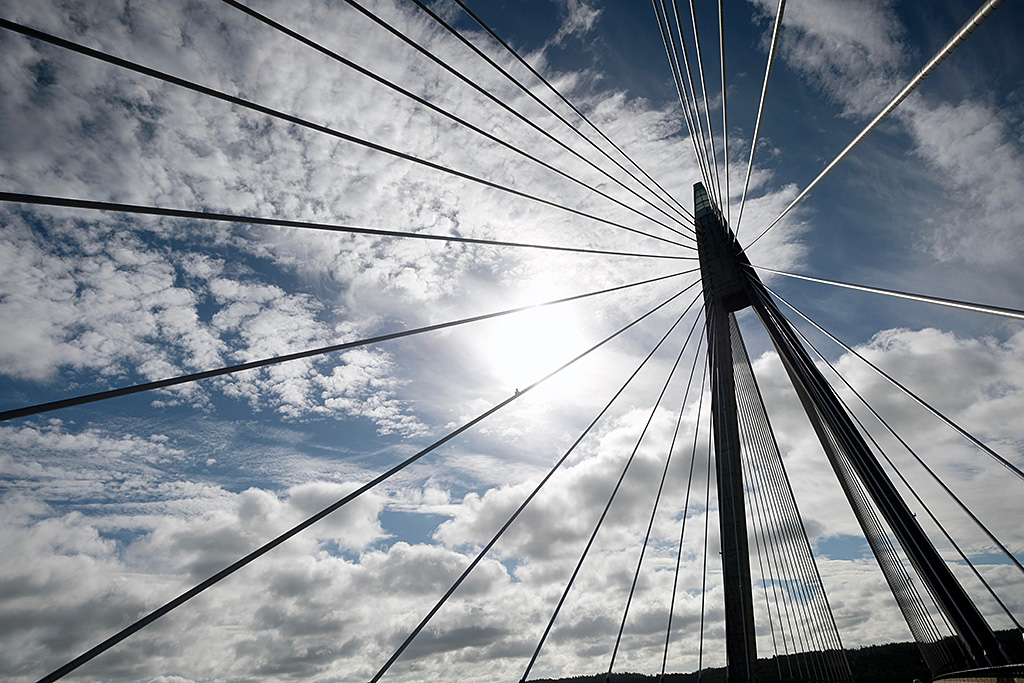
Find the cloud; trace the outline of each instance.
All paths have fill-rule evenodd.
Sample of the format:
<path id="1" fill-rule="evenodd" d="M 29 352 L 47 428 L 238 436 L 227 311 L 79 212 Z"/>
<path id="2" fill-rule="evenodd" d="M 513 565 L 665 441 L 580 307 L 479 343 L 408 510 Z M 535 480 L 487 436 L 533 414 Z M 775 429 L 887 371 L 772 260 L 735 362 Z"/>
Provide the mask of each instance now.
<path id="1" fill-rule="evenodd" d="M 892 95 L 891 89 L 907 62 L 904 29 L 890 3 L 858 0 L 854 2 L 826 2 L 810 4 L 798 4 L 786 8 L 781 49 L 786 62 L 842 106 L 844 116 L 864 117 L 876 114 Z M 762 10 L 774 17 L 775 5 L 769 2 L 757 2 Z"/>
<path id="2" fill-rule="evenodd" d="M 437 544 L 378 543 L 382 538 L 381 514 L 390 500 L 375 494 L 286 545 L 185 610 L 185 615 L 131 644 L 121 658 L 97 666 L 95 675 L 118 680 L 120 671 L 182 671 L 197 679 L 214 673 L 183 652 L 235 652 L 230 670 L 219 657 L 218 674 L 321 677 L 342 661 L 353 680 L 370 675 L 468 563 L 477 550 L 533 485 L 525 481 L 452 500 L 431 483 L 420 496 L 394 501 L 408 511 L 443 510 L 451 519 L 436 529 Z M 147 486 L 160 507 L 108 506 L 110 511 L 64 512 L 23 496 L 7 495 L 3 539 L 19 552 L 5 553 L 4 580 L 13 588 L 4 604 L 5 622 L 23 624 L 10 635 L 40 655 L 87 646 L 92 630 L 70 631 L 58 625 L 73 620 L 100 621 L 113 629 L 185 583 L 206 576 L 262 540 L 350 490 L 353 485 L 316 482 L 276 492 L 252 488 L 234 494 L 209 485 L 196 489 Z M 441 666 L 478 668 L 484 661 L 496 677 L 518 675 L 580 550 L 639 431 L 636 410 L 608 425 L 556 478 L 398 665 L 398 678 L 430 676 Z M 637 557 L 637 541 L 651 509 L 650 489 L 659 474 L 672 414 L 659 410 L 650 442 L 644 446 L 537 666 L 538 676 L 603 667 Z M 921 394 L 939 397 L 942 409 L 998 442 L 1022 440 L 999 408 L 1023 379 L 1014 342 L 980 342 L 934 331 L 888 330 L 860 349 L 883 367 L 894 367 Z M 755 363 L 813 544 L 852 529 L 833 503 L 835 483 L 820 478 L 822 454 L 787 423 L 800 417 L 777 360 L 767 354 Z M 675 464 L 628 625 L 621 664 L 643 669 L 661 657 L 648 638 L 664 629 L 689 444 Z M 907 636 L 900 622 L 877 619 L 893 607 L 872 561 L 819 558 L 819 566 L 847 647 Z M 63 476 L 89 479 L 89 468 L 105 473 L 112 455 L 134 463 L 141 451 L 158 459 L 184 455 L 160 435 L 142 440 L 94 431 L 77 435 L 58 423 L 34 430 L 7 430 L 9 443 L 20 444 L 19 463 L 54 449 L 80 462 Z M 947 474 L 981 517 L 995 521 L 992 471 L 976 470 L 966 479 L 954 437 L 939 437 L 930 419 L 908 419 L 913 407 L 899 406 L 878 381 L 845 356 L 836 364 L 870 399 L 907 426 L 907 440 L 944 443 L 927 449 L 930 464 Z M 703 462 L 698 461 L 677 605 L 673 658 L 689 653 L 701 586 Z M 150 645 L 169 637 L 189 649 L 147 660 L 140 658 Z M 1002 588 L 1005 566 L 981 564 L 981 570 Z M 718 604 L 717 572 L 709 576 L 708 608 Z M 21 474 L 25 491 L 41 485 L 39 475 Z M 1014 547 L 1023 542 L 1010 527 L 997 530 Z M 136 466 L 144 478 L 161 480 L 160 469 Z M 36 654 L 17 665 L 37 674 Z M 941 386 L 946 382 L 971 390 L 950 393 Z M 103 588 L 111 574 L 124 577 L 112 588 Z M 83 452 L 103 453 L 103 458 L 80 460 Z M 955 519 L 950 529 L 961 534 L 967 529 Z M 682 669 L 694 664 L 686 658 L 673 660 Z M 8 477 L 24 471 L 7 465 Z M 105 595 L 102 611 L 93 597 Z M 37 616 L 23 621 L 26 608 Z M 244 597 L 260 594 L 257 604 Z"/>
<path id="3" fill-rule="evenodd" d="M 19 266 L 7 272 L 6 289 L 26 293 L 7 302 L 10 316 L 32 320 L 34 324 L 7 332 L 6 358 L 22 377 L 39 380 L 67 367 L 151 379 L 319 345 L 345 338 L 445 319 L 470 296 L 547 271 L 552 260 L 513 252 L 265 229 L 249 230 L 167 221 L 132 222 L 29 211 L 6 264 L 40 263 L 36 272 Z M 6 186 L 30 191 L 458 234 L 523 241 L 633 248 L 629 235 L 610 227 L 597 233 L 567 222 L 568 215 L 410 166 L 405 162 L 294 128 L 104 66 L 22 41 L 9 60 L 18 85 L 4 106 L 25 131 L 9 139 L 10 151 L 27 163 L 5 167 Z M 268 91 L 269 104 L 458 168 L 519 187 L 550 185 L 562 201 L 590 212 L 601 208 L 619 221 L 629 214 L 528 162 L 424 112 L 337 65 L 322 63 L 306 49 L 226 8 L 188 9 L 172 19 L 164 9 L 134 12 L 129 22 L 109 22 L 119 12 L 94 7 L 67 14 L 43 10 L 15 17 L 59 34 L 77 36 L 87 28 L 108 50 L 235 92 Z M 401 383 L 382 375 L 358 386 L 340 384 L 374 369 L 390 376 L 404 370 L 379 354 L 359 353 L 338 369 L 310 360 L 213 382 L 200 389 L 174 389 L 159 404 L 208 403 L 210 389 L 295 419 L 338 412 L 374 420 L 383 433 L 421 434 L 425 428 L 396 393 Z M 512 142 L 570 169 L 581 165 L 512 117 L 421 59 L 410 60 L 412 74 L 378 63 L 382 75 L 426 83 L 434 100 L 472 119 L 487 121 Z M 667 132 L 677 125 L 669 114 L 617 98 L 600 116 L 613 129 Z M 644 273 L 641 264 L 601 264 L 590 258 L 587 270 L 570 269 L 545 289 L 582 291 L 610 278 L 625 282 Z M 363 36 L 366 20 L 316 10 L 280 18 L 315 36 Z M 399 11 L 391 18 L 443 53 L 447 41 L 419 15 Z M 483 81 L 519 109 L 536 107 L 489 70 L 474 66 Z M 38 222 L 69 237 L 70 245 L 57 264 L 48 256 Z M 61 99 L 43 128 L 28 125 L 34 103 L 42 96 Z M 317 89 L 345 100 L 344 108 L 326 108 L 307 94 Z M 307 291 L 288 294 L 269 278 L 298 278 Z M 262 41 L 294 59 L 283 59 L 251 46 Z M 658 164 L 678 165 L 663 144 Z M 586 6 L 574 6 L 570 14 L 585 25 Z M 74 235 L 79 221 L 87 221 L 89 239 Z M 179 240 L 190 240 L 198 249 L 180 253 Z M 227 28 L 220 37 L 206 28 L 220 21 Z M 96 149 L 109 158 L 94 169 Z M 180 28 L 169 32 L 158 29 L 168 21 Z M 197 60 L 203 51 L 223 59 Z M 26 79 L 33 67 L 45 77 Z M 316 16 L 333 34 L 308 20 Z M 598 179 L 598 188 L 611 189 L 607 179 Z M 344 369 L 360 361 L 357 373 Z"/>
<path id="4" fill-rule="evenodd" d="M 175 267 L 159 252 L 147 251 L 136 235 L 101 226 L 81 227 L 68 220 L 48 222 L 44 233 L 41 225 L 31 225 L 21 216 L 8 212 L 8 226 L 2 242 L 5 268 L 0 273 L 7 295 L 2 304 L 5 317 L 26 321 L 26 325 L 9 327 L 4 337 L 4 359 L 14 375 L 30 379 L 50 379 L 61 366 L 99 369 L 105 374 L 122 374 L 118 367 L 126 359 L 141 365 L 157 362 L 153 339 L 161 340 L 179 354 L 184 366 L 193 369 L 220 363 L 223 344 L 196 318 L 198 299 L 190 290 L 175 285 Z"/>
<path id="5" fill-rule="evenodd" d="M 5 629 L 0 671 L 14 680 L 31 680 L 392 466 L 433 439 L 511 395 L 494 354 L 479 350 L 504 329 L 496 324 L 464 328 L 236 375 L 147 397 L 152 413 L 135 404 L 72 413 L 65 421 L 30 420 L 0 428 L 3 497 L 0 620 Z M 0 354 L 11 401 L 90 391 L 374 335 L 627 283 L 682 269 L 676 264 L 267 228 L 12 207 L 4 208 L 0 250 L 1 317 Z M 531 392 L 497 416 L 273 552 L 83 670 L 83 677 L 112 681 L 237 679 L 368 680 L 450 585 L 682 310 L 676 307 L 582 363 L 562 381 Z M 653 240 L 194 95 L 5 33 L 0 114 L 10 124 L 0 142 L 3 189 L 505 240 L 640 251 L 674 249 Z M 665 229 L 338 66 L 225 6 L 129 5 L 112 1 L 87 5 L 24 3 L 10 9 L 14 18 L 404 151 L 666 237 Z M 518 679 L 636 440 L 670 360 L 659 356 L 394 667 L 393 679 Z M 716 566 L 715 504 L 704 510 L 707 433 L 700 434 L 682 564 L 677 578 L 674 560 L 697 410 L 690 406 L 627 625 L 620 664 L 630 669 L 656 669 L 673 583 L 680 582 L 669 666 L 692 670 L 705 580 L 708 664 L 722 663 L 721 573 Z M 573 674 L 606 666 L 669 444 L 674 414 L 662 406 L 537 664 L 536 675 Z M 1020 388 L 1019 341 L 899 328 L 880 333 L 862 348 L 1015 458 L 1021 442 L 1011 419 Z M 304 2 L 266 7 L 266 13 L 632 205 L 633 198 L 565 150 L 349 9 Z M 826 4 L 794 9 L 789 58 L 850 117 L 859 117 L 906 66 L 906 39 L 888 6 Z M 668 187 L 688 189 L 697 177 L 675 108 L 599 87 L 583 68 L 553 75 L 604 129 Z M 996 196 L 980 199 L 994 221 L 1017 210 L 1000 179 L 1013 176 L 1018 154 L 989 107 L 908 104 L 918 152 L 964 192 L 983 171 L 968 167 L 950 121 L 970 122 L 972 144 L 996 161 Z M 857 532 L 855 520 L 834 503 L 837 491 L 776 360 L 770 353 L 756 362 L 814 544 Z M 876 570 L 860 559 L 823 558 L 821 570 L 849 646 L 905 636 Z M 989 520 L 1001 482 L 925 420 L 843 357 L 839 366 L 927 446 L 933 462 Z M 562 307 L 533 331 L 565 338 L 555 323 L 567 323 L 582 345 L 595 342 L 693 281 L 690 277 Z M 419 12 L 382 2 L 373 9 L 530 118 L 542 114 L 536 103 L 478 62 Z M 781 268 L 799 265 L 812 253 L 805 239 L 821 218 L 807 210 L 759 242 L 752 256 Z M 759 189 L 746 208 L 752 225 L 773 218 L 799 190 L 767 169 L 755 169 Z M 600 31 L 602 9 L 570 1 L 550 46 Z M 936 237 L 933 247 L 963 256 L 978 245 Z M 1003 564 L 983 568 L 1001 586 L 1013 585 Z M 573 137 L 570 146 L 600 164 L 600 156 Z M 854 75 L 849 93 L 834 75 Z M 1010 543 L 1020 544 L 1018 531 L 1000 529 Z"/>
<path id="6" fill-rule="evenodd" d="M 561 26 L 549 43 L 553 45 L 560 45 L 568 36 L 580 37 L 591 31 L 603 12 L 579 0 L 560 0 L 567 14 Z"/>
<path id="7" fill-rule="evenodd" d="M 1024 219 L 1024 207 L 1021 203 L 1019 189 L 1024 183 L 1024 151 L 1009 126 L 1005 116 L 985 102 L 962 101 L 956 104 L 927 105 L 916 101 L 903 116 L 918 146 L 917 152 L 949 185 L 955 193 L 957 207 L 948 220 L 939 224 L 927 238 L 930 249 L 940 260 L 961 260 L 982 266 L 1007 266 L 1022 249 L 1018 229 Z M 980 230 L 963 228 L 974 225 L 985 226 Z"/>
<path id="8" fill-rule="evenodd" d="M 1024 455 L 1024 438 L 1014 421 L 1005 419 L 1005 405 L 1018 399 L 1024 376 L 1018 360 L 1019 333 L 1008 340 L 962 338 L 933 329 L 915 330 L 897 329 L 882 331 L 856 350 L 1019 467 Z M 1005 470 L 892 386 L 852 354 L 845 354 L 832 364 L 911 446 L 917 454 L 1011 550 L 1024 541 L 1014 525 L 1001 522 L 1001 499 L 992 492 L 1008 490 L 1000 482 L 1006 475 Z M 812 436 L 794 425 L 802 410 L 793 398 L 783 369 L 772 354 L 766 354 L 754 363 L 807 527 L 819 541 L 842 534 L 859 534 L 851 514 L 828 502 L 838 495 L 833 477 L 811 463 L 823 457 Z M 906 449 L 900 446 L 840 382 L 837 390 L 958 543 L 993 577 L 998 573 L 984 566 L 989 553 L 998 553 Z M 936 535 L 938 549 L 950 560 L 958 557 L 927 520 L 923 510 L 888 464 L 883 466 L 923 525 Z"/>
<path id="9" fill-rule="evenodd" d="M 1022 248 L 1015 230 L 1024 214 L 1019 191 L 1024 175 L 1024 154 L 1018 134 L 1014 132 L 1015 117 L 1000 105 L 996 84 L 978 78 L 967 62 L 950 58 L 938 68 L 950 77 L 971 84 L 950 98 L 933 76 L 888 117 L 912 138 L 909 152 L 925 162 L 927 180 L 936 185 L 921 207 L 909 208 L 913 240 L 907 240 L 907 249 L 925 251 L 934 259 L 1003 268 L 1018 260 Z M 901 89 L 932 54 L 916 55 L 907 37 L 906 28 L 890 2 L 823 2 L 787 7 L 781 45 L 781 58 L 813 87 L 837 105 L 841 116 L 866 123 Z M 916 169 L 907 168 L 898 180 L 904 207 L 923 179 L 912 176 Z M 884 153 L 895 167 L 902 163 L 891 142 Z M 971 45 L 986 40 L 984 30 L 971 37 Z M 771 3 L 757 1 L 760 11 L 771 13 Z M 878 196 L 890 190 L 880 185 L 871 189 Z M 834 150 L 838 152 L 847 141 L 841 139 Z M 871 134 L 876 138 L 883 134 L 881 129 Z M 955 26 L 945 28 L 951 35 Z"/>

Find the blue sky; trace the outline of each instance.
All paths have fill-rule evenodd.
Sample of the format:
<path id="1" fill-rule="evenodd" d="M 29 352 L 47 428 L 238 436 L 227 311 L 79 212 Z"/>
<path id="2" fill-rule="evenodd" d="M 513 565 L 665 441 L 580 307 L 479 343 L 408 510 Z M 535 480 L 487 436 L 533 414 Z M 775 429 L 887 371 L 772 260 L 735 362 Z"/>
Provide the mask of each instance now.
<path id="1" fill-rule="evenodd" d="M 538 378 L 694 281 L 689 275 L 553 308 L 0 424 L 0 506 L 0 673 L 8 680 L 33 680 Z M 0 211 L 0 410 L 534 303 L 677 272 L 693 262 L 534 251 L 4 204 Z M 615 392 L 695 295 L 694 291 L 302 535 L 80 670 L 80 681 L 367 680 Z M 2 31 L 0 35 L 0 190 L 541 244 L 690 255 L 689 251 L 462 180 Z M 1020 3 L 1006 3 L 784 220 L 749 251 L 754 264 L 834 279 L 1019 308 L 1024 287 L 1024 58 L 1019 49 Z M 387 680 L 517 680 L 652 408 L 652 427 L 532 676 L 590 674 L 606 667 L 686 381 L 676 378 L 659 408 L 654 401 L 694 318 L 689 316 L 388 676 Z M 3 17 L 661 237 L 673 233 L 436 115 L 219 2 L 145 4 L 0 1 Z M 765 112 L 740 242 L 771 221 L 976 9 L 972 2 L 908 3 L 790 0 Z M 651 6 L 628 1 L 534 0 L 469 5 L 687 207 L 698 176 Z M 1018 322 L 768 276 L 767 284 L 1021 467 L 1024 335 Z M 850 647 L 910 638 L 848 510 L 768 341 L 747 314 L 739 317 L 843 637 Z M 653 210 L 342 3 L 305 1 L 250 6 L 633 207 Z M 1024 549 L 1019 482 L 889 387 L 855 358 L 808 329 L 812 340 L 1013 551 Z M 616 669 L 658 672 L 697 407 L 689 402 Z M 732 188 L 738 200 L 763 73 L 774 2 L 729 2 L 726 53 Z M 617 178 L 627 179 L 410 3 L 368 3 L 369 8 Z M 668 667 L 683 672 L 696 668 L 704 502 L 690 508 Z M 901 452 L 896 459 L 1020 617 L 1020 580 Z M 530 76 L 449 2 L 432 6 L 496 61 L 526 80 Z M 722 664 L 720 572 L 711 563 L 705 663 Z M 705 51 L 716 53 L 714 6 L 697 2 Z M 698 434 L 695 490 L 703 492 L 707 438 Z M 714 129 L 721 143 L 721 87 L 709 83 Z M 998 628 L 1009 623 L 984 599 L 979 605 Z M 558 112 L 566 109 L 533 80 L 526 82 Z"/>

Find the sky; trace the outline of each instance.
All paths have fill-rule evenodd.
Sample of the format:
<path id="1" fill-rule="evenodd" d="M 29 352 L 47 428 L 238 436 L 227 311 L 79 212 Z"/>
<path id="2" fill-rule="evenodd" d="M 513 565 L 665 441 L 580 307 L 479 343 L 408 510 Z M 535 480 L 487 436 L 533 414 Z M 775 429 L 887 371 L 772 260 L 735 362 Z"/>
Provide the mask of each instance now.
<path id="1" fill-rule="evenodd" d="M 216 0 L 165 3 L 0 1 L 1 17 L 463 173 L 451 174 L 2 30 L 0 49 L 0 191 L 649 255 L 586 254 L 0 203 L 0 411 L 503 310 L 671 275 L 675 277 L 562 304 L 265 368 L 0 423 L 0 675 L 11 681 L 33 681 L 500 402 L 509 405 L 68 677 L 85 681 L 369 680 L 558 460 L 572 450 L 536 498 L 388 672 L 384 680 L 519 680 L 631 452 L 632 464 L 532 671 L 531 678 L 606 671 L 667 454 L 673 455 L 614 668 L 660 672 L 672 586 L 678 584 L 667 668 L 697 669 L 702 595 L 705 603 L 704 665 L 724 664 L 714 491 L 706 509 L 707 401 L 699 408 L 685 381 L 704 349 L 684 342 L 695 321 L 695 287 L 547 381 L 532 383 L 697 281 L 690 256 L 658 211 L 622 186 L 651 195 L 414 4 L 381 0 L 365 7 L 466 77 L 462 81 L 342 1 L 249 2 L 250 7 L 562 172 L 554 172 Z M 1024 56 L 1019 49 L 1020 3 L 1006 2 L 788 216 L 747 252 L 754 265 L 849 282 L 1024 309 Z M 973 2 L 902 3 L 865 0 L 791 0 L 787 6 L 739 235 L 745 245 L 799 193 L 977 8 Z M 651 6 L 618 0 L 473 0 L 466 3 L 686 208 L 700 178 Z M 1024 467 L 1024 329 L 1012 320 L 765 275 L 769 287 L 1019 467 Z M 845 646 L 911 639 L 767 339 L 749 312 L 738 317 Z M 1018 558 L 1024 550 L 1021 482 L 794 314 L 794 323 Z M 771 32 L 774 2 L 727 2 L 725 57 L 732 214 L 739 202 Z M 1019 619 L 1024 615 L 1020 576 L 844 388 L 840 391 Z M 580 130 L 591 130 L 451 2 L 429 6 Z M 696 2 L 707 73 L 718 74 L 715 5 Z M 953 565 L 996 629 L 1011 623 L 955 561 Z M 575 448 L 574 443 L 680 316 L 665 342 Z M 722 163 L 721 86 L 708 82 L 710 111 Z M 576 213 L 473 181 L 467 174 L 572 209 Z M 687 524 L 679 573 L 675 571 L 680 520 Z M 770 652 L 770 632 L 758 622 L 758 650 Z"/>

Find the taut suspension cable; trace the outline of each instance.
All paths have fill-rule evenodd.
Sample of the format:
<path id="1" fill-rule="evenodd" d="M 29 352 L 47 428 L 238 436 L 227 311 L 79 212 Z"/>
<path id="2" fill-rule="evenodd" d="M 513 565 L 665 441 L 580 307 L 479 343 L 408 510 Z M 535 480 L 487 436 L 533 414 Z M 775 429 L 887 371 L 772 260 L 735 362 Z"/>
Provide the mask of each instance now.
<path id="1" fill-rule="evenodd" d="M 670 303 L 687 291 L 683 289 L 577 356 L 508 398 L 481 413 L 440 439 L 313 515 L 187 591 L 136 621 L 89 650 L 42 678 L 38 683 L 51 683 L 70 673 L 180 606 L 347 504 L 500 410 L 553 376 L 639 323 Z"/>
<path id="2" fill-rule="evenodd" d="M 771 38 L 764 78 L 758 108 L 747 167 L 745 175 L 738 217 L 735 225 L 734 234 L 738 237 L 751 176 L 753 162 L 761 125 L 768 87 L 780 34 L 786 0 L 779 0 Z"/>
<path id="3" fill-rule="evenodd" d="M 463 179 L 581 217 L 677 246 L 692 249 L 696 247 L 645 232 L 611 220 L 604 218 L 507 186 L 352 135 L 331 128 L 206 86 L 99 51 L 5 19 L 0 19 L 0 27 L 141 74 L 299 126 L 324 134 L 391 156 Z"/>
<path id="4" fill-rule="evenodd" d="M 902 103 L 977 27 L 1001 4 L 1004 0 L 986 0 L 968 20 L 947 42 L 883 108 L 867 125 L 798 195 L 786 208 L 744 248 L 749 248 L 780 221 L 861 141 L 884 119 Z"/>
<path id="5" fill-rule="evenodd" d="M 675 260 L 696 260 L 697 257 L 668 254 L 633 252 L 528 243 L 409 231 L 383 229 L 325 223 L 239 215 L 219 212 L 190 210 L 29 194 L 24 193 L 0 192 L 0 201 L 6 202 L 79 209 L 240 224 L 257 225 L 383 237 L 542 250 L 587 254 L 593 254 Z"/>
<path id="6" fill-rule="evenodd" d="M 561 303 L 646 284 L 694 272 L 692 270 L 599 291 L 547 302 L 515 308 L 377 336 L 293 353 L 186 375 L 104 391 L 16 409 L 0 412 L 0 422 L 22 417 L 168 387 L 304 358 L 308 358 L 401 338 L 512 314 L 533 308 Z"/>

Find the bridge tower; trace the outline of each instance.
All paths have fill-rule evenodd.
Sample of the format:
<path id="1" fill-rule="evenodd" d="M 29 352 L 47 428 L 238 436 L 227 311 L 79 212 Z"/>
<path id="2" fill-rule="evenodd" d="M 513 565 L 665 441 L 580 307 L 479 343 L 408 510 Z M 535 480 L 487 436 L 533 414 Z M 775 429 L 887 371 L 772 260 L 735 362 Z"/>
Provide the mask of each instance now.
<path id="1" fill-rule="evenodd" d="M 747 683 L 756 680 L 756 651 L 739 432 L 733 368 L 733 335 L 738 334 L 733 314 L 750 306 L 767 330 L 841 485 L 894 593 L 898 591 L 890 560 L 882 556 L 884 549 L 879 548 L 874 509 L 880 514 L 906 554 L 912 566 L 956 634 L 965 655 L 962 661 L 948 661 L 946 670 L 1004 665 L 1010 662 L 993 631 L 932 544 L 847 413 L 759 279 L 721 213 L 701 183 L 694 185 L 694 212 L 705 307 L 711 383 L 712 424 L 719 500 L 726 629 L 727 679 L 730 683 Z M 914 616 L 903 610 L 909 624 Z M 904 609 L 904 601 L 896 594 L 898 604 Z"/>
<path id="2" fill-rule="evenodd" d="M 731 331 L 735 329 L 730 320 L 734 312 L 750 306 L 746 277 L 739 267 L 744 258 L 732 233 L 725 224 L 719 211 L 712 203 L 703 185 L 699 183 L 694 186 L 694 212 L 705 308 L 711 384 L 712 435 L 715 453 L 725 604 L 727 671 L 729 683 L 748 683 L 756 679 L 756 649 L 751 577 L 750 573 L 737 404 L 734 381 Z"/>

